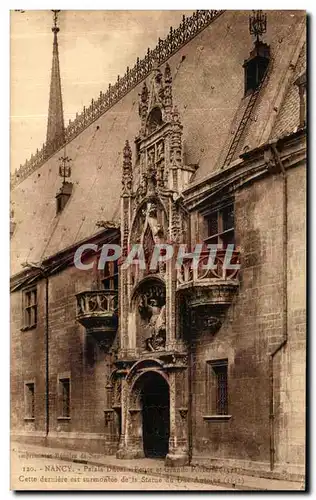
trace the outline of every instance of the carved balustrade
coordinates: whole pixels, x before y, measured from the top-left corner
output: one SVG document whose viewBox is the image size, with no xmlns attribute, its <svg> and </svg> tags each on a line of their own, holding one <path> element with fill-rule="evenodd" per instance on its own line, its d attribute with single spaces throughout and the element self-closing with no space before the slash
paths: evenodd
<svg viewBox="0 0 316 500">
<path fill-rule="evenodd" d="M 81 292 L 76 295 L 77 307 L 77 311 L 76 320 L 86 328 L 86 332 L 94 336 L 97 340 L 104 341 L 113 339 L 114 336 L 117 330 L 118 322 L 118 292 L 115 290 L 99 290 L 95 291 L 87 291 Z"/>
<path fill-rule="evenodd" d="M 199 259 L 198 265 L 194 267 L 192 259 L 185 259 L 182 265 L 177 272 L 177 291 L 186 292 L 188 306 L 192 308 L 196 308 L 200 306 L 215 305 L 227 305 L 232 302 L 233 296 L 239 285 L 238 276 L 240 256 L 238 251 L 233 251 L 230 258 L 225 250 L 217 250 L 215 258 L 207 252 L 202 252 Z"/>
</svg>

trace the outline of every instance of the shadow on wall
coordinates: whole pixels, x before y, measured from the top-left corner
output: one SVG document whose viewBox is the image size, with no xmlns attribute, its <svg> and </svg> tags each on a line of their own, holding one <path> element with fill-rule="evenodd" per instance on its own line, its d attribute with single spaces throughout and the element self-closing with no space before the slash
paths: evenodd
<svg viewBox="0 0 316 500">
<path fill-rule="evenodd" d="M 96 345 L 95 341 L 90 335 L 86 335 L 85 337 L 84 354 L 84 359 L 86 364 L 89 368 L 93 368 L 95 366 L 97 359 Z"/>
</svg>

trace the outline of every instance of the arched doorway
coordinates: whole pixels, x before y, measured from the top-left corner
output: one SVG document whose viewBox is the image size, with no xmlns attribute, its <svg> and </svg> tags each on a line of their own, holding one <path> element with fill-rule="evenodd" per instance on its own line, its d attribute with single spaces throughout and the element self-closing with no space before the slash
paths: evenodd
<svg viewBox="0 0 316 500">
<path fill-rule="evenodd" d="M 142 420 L 143 442 L 144 453 L 146 457 L 158 458 L 159 457 L 164 457 L 168 454 L 169 436 L 169 386 L 166 380 L 159 373 L 150 371 L 146 373 L 141 377 L 142 385 L 140 396 L 142 411 Z"/>
</svg>

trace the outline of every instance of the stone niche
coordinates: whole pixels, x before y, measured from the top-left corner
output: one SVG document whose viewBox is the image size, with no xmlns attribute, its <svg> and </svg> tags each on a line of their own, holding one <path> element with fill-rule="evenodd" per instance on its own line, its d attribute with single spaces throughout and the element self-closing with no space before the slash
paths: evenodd
<svg viewBox="0 0 316 500">
<path fill-rule="evenodd" d="M 157 278 L 148 278 L 141 282 L 135 291 L 132 303 L 132 310 L 131 319 L 134 325 L 136 336 L 136 346 L 141 353 L 147 353 L 165 350 L 166 342 L 166 292 L 165 285 L 161 279 Z"/>
</svg>

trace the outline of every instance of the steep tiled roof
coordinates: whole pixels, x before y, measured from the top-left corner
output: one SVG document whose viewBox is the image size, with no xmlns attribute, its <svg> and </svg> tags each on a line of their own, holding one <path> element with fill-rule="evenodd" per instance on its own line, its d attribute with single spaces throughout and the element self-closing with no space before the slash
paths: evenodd
<svg viewBox="0 0 316 500">
<path fill-rule="evenodd" d="M 306 43 L 304 43 L 294 69 L 292 78 L 290 79 L 289 84 L 282 103 L 281 104 L 279 112 L 271 134 L 271 138 L 275 139 L 285 134 L 293 132 L 299 125 L 299 93 L 298 88 L 295 84 L 295 82 L 300 75 L 306 70 Z"/>
</svg>

